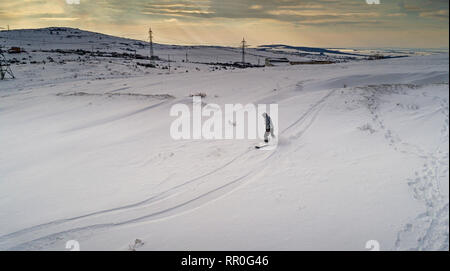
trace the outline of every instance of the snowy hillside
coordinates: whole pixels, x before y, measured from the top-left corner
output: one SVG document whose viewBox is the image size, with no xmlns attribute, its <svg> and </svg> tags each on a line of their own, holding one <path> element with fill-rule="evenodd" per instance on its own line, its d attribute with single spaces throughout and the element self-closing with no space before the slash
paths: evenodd
<svg viewBox="0 0 450 271">
<path fill-rule="evenodd" d="M 11 67 L 17 78 L 0 82 L 0 250 L 65 250 L 66 241 L 77 240 L 83 250 L 127 250 L 138 238 L 144 243 L 138 250 L 366 250 L 366 241 L 377 240 L 382 250 L 449 250 L 449 58 L 448 53 L 422 55 L 370 61 L 363 58 L 345 59 L 331 55 L 305 55 L 275 52 L 271 50 L 249 49 L 248 60 L 253 64 L 264 63 L 264 57 L 286 57 L 293 62 L 333 57 L 338 63 L 327 65 L 293 65 L 245 69 L 203 63 L 229 63 L 240 61 L 241 53 L 237 48 L 213 47 L 189 47 L 157 45 L 154 52 L 162 58 L 155 69 L 137 65 L 149 59 L 137 59 L 126 54 L 147 56 L 149 48 L 145 43 L 78 30 L 54 29 L 5 31 L 0 32 L 0 42 L 6 49 L 15 46 L 24 48 L 26 53 L 5 55 L 10 60 L 16 58 Z M 279 146 L 273 151 L 258 151 L 254 147 L 260 140 L 172 140 L 169 127 L 175 118 L 169 115 L 171 107 L 180 103 L 192 106 L 191 93 L 206 93 L 203 103 L 228 104 L 279 104 Z M 170 74 L 167 60 L 170 54 Z"/>
<path fill-rule="evenodd" d="M 79 79 L 90 78 L 94 75 L 101 79 L 160 73 L 168 71 L 169 64 L 171 64 L 171 73 L 183 73 L 204 70 L 214 71 L 227 68 L 226 64 L 242 61 L 242 50 L 238 48 L 209 46 L 178 46 L 154 44 L 154 52 L 161 59 L 155 62 L 159 69 L 150 69 L 138 64 L 148 64 L 149 46 L 148 42 L 115 37 L 97 33 L 68 28 L 45 28 L 39 29 L 0 31 L 0 45 L 6 50 L 12 47 L 18 47 L 26 51 L 26 54 L 11 54 L 8 60 L 17 65 L 16 70 L 20 71 L 26 65 L 30 64 L 34 65 L 45 64 L 45 69 L 51 69 L 57 64 L 65 64 L 65 77 L 75 77 Z M 333 60 L 339 62 L 355 59 L 351 57 L 333 57 L 326 55 L 311 54 L 307 55 L 300 55 L 284 53 L 276 50 L 262 50 L 258 48 L 247 48 L 245 61 L 255 65 L 263 65 L 266 57 L 289 57 L 289 61 Z M 77 69 L 80 65 L 84 66 L 81 72 Z"/>
</svg>

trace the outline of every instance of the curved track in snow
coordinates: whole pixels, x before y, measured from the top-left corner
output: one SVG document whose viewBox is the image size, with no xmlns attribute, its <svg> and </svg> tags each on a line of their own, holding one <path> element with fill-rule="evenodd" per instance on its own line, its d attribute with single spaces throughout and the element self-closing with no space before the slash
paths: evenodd
<svg viewBox="0 0 450 271">
<path fill-rule="evenodd" d="M 247 182 L 264 168 L 270 158 L 274 158 L 276 154 L 280 154 L 278 149 L 272 152 L 265 152 L 261 155 L 251 147 L 224 164 L 202 175 L 176 185 L 169 189 L 138 202 L 114 208 L 94 212 L 80 216 L 52 221 L 0 236 L 0 249 L 17 250 L 44 249 L 53 243 L 59 240 L 70 238 L 74 238 L 79 234 L 90 234 L 96 231 L 141 222 L 146 222 L 157 219 L 166 218 L 182 214 L 223 196 Z M 280 135 L 286 135 L 288 131 L 300 125 L 301 130 L 293 131 L 292 139 L 298 139 L 310 127 L 328 99 L 337 90 L 332 90 L 309 107 L 302 115 L 286 128 L 281 131 Z M 214 174 L 223 173 L 230 165 L 243 164 L 239 162 L 244 162 L 247 170 L 236 176 L 230 175 L 226 177 L 221 176 L 223 182 L 217 182 L 218 178 L 214 178 Z M 116 214 L 121 213 L 121 219 L 117 221 Z M 301 127 L 304 122 L 308 123 L 303 127 Z M 214 185 L 208 185 L 213 181 Z"/>
</svg>

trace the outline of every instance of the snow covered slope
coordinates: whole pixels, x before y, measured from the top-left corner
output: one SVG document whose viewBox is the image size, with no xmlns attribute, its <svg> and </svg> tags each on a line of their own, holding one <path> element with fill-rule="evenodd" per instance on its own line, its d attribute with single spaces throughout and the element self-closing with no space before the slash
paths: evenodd
<svg viewBox="0 0 450 271">
<path fill-rule="evenodd" d="M 11 55 L 11 59 L 20 64 L 40 64 L 43 60 L 47 63 L 70 64 L 74 62 L 87 66 L 88 70 L 93 66 L 99 66 L 98 60 L 108 60 L 110 68 L 104 73 L 109 75 L 112 70 L 127 70 L 126 75 L 137 72 L 136 62 L 147 62 L 143 60 L 135 60 L 133 56 L 145 57 L 149 56 L 149 46 L 148 42 L 110 36 L 98 33 L 69 28 L 53 27 L 52 28 L 0 31 L 0 44 L 5 50 L 15 46 L 27 50 L 27 55 Z M 154 52 L 162 61 L 156 61 L 158 65 L 167 66 L 167 60 L 175 61 L 172 72 L 183 72 L 198 68 L 205 68 L 204 65 L 195 65 L 201 63 L 234 63 L 242 60 L 242 48 L 211 46 L 182 46 L 154 44 Z M 265 57 L 280 57 L 289 56 L 291 61 L 299 61 L 329 59 L 326 55 L 322 56 L 315 54 L 304 56 L 294 55 L 276 51 L 263 51 L 256 48 L 247 48 L 245 61 L 254 64 L 264 64 Z M 129 55 L 128 59 L 113 57 L 112 53 Z M 139 74 L 159 72 L 151 69 L 145 69 Z M 70 50 L 79 50 L 73 54 L 69 54 Z M 346 58 L 340 57 L 335 61 L 342 61 Z M 118 65 L 117 69 L 111 66 Z M 89 55 L 94 52 L 94 56 Z M 113 74 L 117 76 L 121 74 Z"/>
<path fill-rule="evenodd" d="M 359 61 L 328 65 L 303 65 L 250 69 L 213 69 L 209 65 L 182 62 L 185 47 L 164 49 L 179 55 L 171 65 L 180 69 L 169 73 L 162 69 L 132 68 L 135 60 L 101 57 L 80 61 L 75 53 L 57 54 L 54 62 L 39 62 L 56 53 L 41 51 L 55 49 L 76 49 L 80 45 L 69 43 L 70 48 L 38 48 L 39 34 L 25 47 L 30 53 L 16 56 L 35 59 L 40 63 L 12 65 L 18 79 L 0 82 L 0 250 L 64 250 L 67 240 L 78 240 L 82 250 L 127 250 L 136 238 L 144 242 L 141 250 L 365 250 L 366 241 L 377 240 L 383 250 L 449 250 L 449 244 L 449 140 L 448 53 L 375 61 Z M 205 103 L 227 104 L 274 103 L 279 104 L 280 144 L 275 151 L 257 151 L 252 147 L 259 142 L 254 140 L 192 141 L 174 141 L 169 133 L 173 118 L 168 114 L 171 106 L 178 103 L 191 104 L 190 93 L 206 92 Z M 224 49 L 199 47 L 193 62 Z M 239 58 L 239 51 L 226 55 Z M 16 44 L 10 36 L 8 44 Z M 118 41 L 105 39 L 107 44 Z M 58 55 L 64 63 L 56 61 Z"/>
</svg>

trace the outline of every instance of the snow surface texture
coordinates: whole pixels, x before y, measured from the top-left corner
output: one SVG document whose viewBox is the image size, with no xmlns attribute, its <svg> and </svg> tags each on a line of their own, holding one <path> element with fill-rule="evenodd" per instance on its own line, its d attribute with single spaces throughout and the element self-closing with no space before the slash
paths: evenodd
<svg viewBox="0 0 450 271">
<path fill-rule="evenodd" d="M 27 63 L 11 65 L 17 79 L 0 82 L 0 250 L 65 250 L 66 241 L 77 240 L 83 250 L 207 250 L 365 250 L 366 241 L 377 240 L 382 250 L 449 250 L 449 142 L 448 53 L 371 61 L 356 59 L 332 65 L 304 65 L 243 69 L 233 69 L 191 62 L 216 62 L 216 55 L 239 62 L 239 49 L 210 47 L 190 48 L 189 62 L 183 62 L 187 47 L 156 45 L 155 52 L 163 55 L 172 54 L 172 73 L 164 69 L 168 62 L 160 61 L 157 69 L 136 66 L 137 60 L 119 58 L 48 52 L 53 49 L 76 49 L 91 50 L 92 43 L 99 47 L 99 36 L 111 53 L 120 51 L 122 39 L 71 29 L 60 30 L 79 33 L 75 37 L 60 36 L 47 30 L 0 31 L 4 46 L 24 46 L 28 53 L 6 56 Z M 171 105 L 179 103 L 191 104 L 190 94 L 198 92 L 206 93 L 205 103 L 267 103 L 279 103 L 279 147 L 274 151 L 258 151 L 253 147 L 260 142 L 252 140 L 194 141 L 173 141 L 169 134 L 172 117 L 168 116 Z M 253 49 L 254 53 L 293 58 L 302 57 Z M 312 60 L 319 56 L 301 56 Z M 149 51 L 143 47 L 140 55 Z M 256 64 L 257 57 L 249 60 Z M 130 44 L 139 42 L 126 40 Z"/>
</svg>

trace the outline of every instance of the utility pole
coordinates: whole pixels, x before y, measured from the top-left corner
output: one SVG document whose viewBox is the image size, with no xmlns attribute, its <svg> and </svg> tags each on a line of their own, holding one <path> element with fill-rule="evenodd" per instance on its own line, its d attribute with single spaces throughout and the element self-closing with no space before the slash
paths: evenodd
<svg viewBox="0 0 450 271">
<path fill-rule="evenodd" d="M 171 63 L 170 56 L 169 54 L 168 57 L 168 70 L 170 75 L 171 70 L 171 66 L 170 61 Z"/>
<path fill-rule="evenodd" d="M 152 61 L 154 58 L 153 43 L 153 32 L 151 28 L 149 28 L 149 35 L 150 51 L 150 60 Z"/>
<path fill-rule="evenodd" d="M 185 61 L 187 64 L 188 60 L 188 52 L 186 50 L 186 56 Z"/>
<path fill-rule="evenodd" d="M 245 49 L 247 46 L 247 45 L 244 37 L 241 43 L 242 43 L 242 63 L 245 63 Z"/>
</svg>

